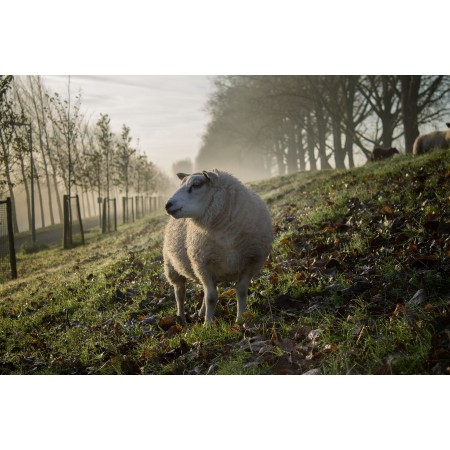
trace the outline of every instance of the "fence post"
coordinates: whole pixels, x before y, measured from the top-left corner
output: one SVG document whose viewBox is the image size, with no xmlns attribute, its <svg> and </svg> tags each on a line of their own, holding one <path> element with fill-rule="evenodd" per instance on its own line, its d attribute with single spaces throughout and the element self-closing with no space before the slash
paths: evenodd
<svg viewBox="0 0 450 450">
<path fill-rule="evenodd" d="M 102 198 L 99 196 L 97 199 L 97 201 L 99 209 L 99 227 L 102 228 Z"/>
<path fill-rule="evenodd" d="M 102 233 L 106 233 L 106 203 L 107 199 L 105 197 L 103 200 L 103 209 L 102 226 Z"/>
<path fill-rule="evenodd" d="M 112 225 L 115 231 L 117 231 L 117 203 L 116 198 L 112 199 L 106 198 L 103 201 L 103 214 L 102 233 L 111 232 Z M 113 225 L 111 222 L 111 208 L 110 203 L 113 203 L 112 207 L 114 216 L 113 218 L 114 222 Z"/>
<path fill-rule="evenodd" d="M 9 239 L 9 249 L 10 257 L 11 271 L 11 275 L 12 279 L 16 279 L 17 277 L 16 255 L 15 250 L 14 236 L 12 218 L 12 207 L 11 198 L 7 197 L 6 201 L 7 213 L 7 224 Z"/>
<path fill-rule="evenodd" d="M 78 193 L 76 196 L 77 208 L 79 224 L 80 228 L 82 244 L 84 245 L 85 243 L 84 236 L 84 232 L 81 215 L 80 207 L 80 203 Z"/>
<path fill-rule="evenodd" d="M 69 206 L 68 195 L 63 195 L 63 209 L 64 221 L 63 242 L 63 246 L 66 250 L 68 248 L 70 244 L 70 240 L 69 236 L 70 232 L 69 212 L 68 210 Z"/>
<path fill-rule="evenodd" d="M 114 198 L 114 226 L 114 230 L 117 231 L 117 211 L 116 198 Z"/>
</svg>

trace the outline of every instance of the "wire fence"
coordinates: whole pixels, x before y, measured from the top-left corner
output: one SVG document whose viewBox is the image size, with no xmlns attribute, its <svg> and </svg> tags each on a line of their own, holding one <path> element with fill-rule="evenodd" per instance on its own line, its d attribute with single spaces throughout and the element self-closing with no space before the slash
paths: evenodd
<svg viewBox="0 0 450 450">
<path fill-rule="evenodd" d="M 118 211 L 116 199 L 98 198 L 99 214 L 97 224 L 92 220 L 83 223 L 80 207 L 80 199 L 78 195 L 72 196 L 64 195 L 63 200 L 63 245 L 66 250 L 85 243 L 85 227 L 90 230 L 99 225 L 102 233 L 117 231 L 118 227 L 117 218 L 118 214 L 123 213 L 124 223 L 143 218 L 147 215 L 157 211 L 163 207 L 164 197 L 160 196 L 148 196 L 138 195 L 122 199 L 123 211 Z M 17 270 L 15 246 L 20 244 L 27 237 L 21 236 L 14 238 L 13 227 L 13 208 L 9 198 L 0 202 L 0 282 L 13 278 L 17 278 Z M 55 234 L 55 230 L 49 230 L 48 233 L 41 231 L 37 238 L 37 244 L 44 242 L 47 244 L 55 242 L 55 238 L 49 234 Z"/>
<path fill-rule="evenodd" d="M 150 212 L 155 211 L 161 209 L 163 201 L 163 197 L 159 196 L 152 196 L 150 197 L 146 197 L 146 209 L 148 208 L 149 213 Z"/>
<path fill-rule="evenodd" d="M 134 222 L 135 218 L 134 199 L 133 197 L 122 197 L 122 208 L 123 224 Z"/>
<path fill-rule="evenodd" d="M 134 222 L 135 220 L 143 218 L 144 216 L 160 209 L 163 202 L 163 197 L 159 196 L 149 196 L 137 195 L 133 197 L 122 197 L 122 223 L 124 224 Z"/>
<path fill-rule="evenodd" d="M 136 219 L 138 219 L 143 218 L 145 214 L 144 207 L 144 197 L 142 196 L 135 196 L 135 203 Z"/>
<path fill-rule="evenodd" d="M 113 231 L 117 231 L 117 213 L 116 198 L 112 199 L 104 198 L 103 201 L 103 206 L 102 229 L 102 233 L 105 233 Z"/>
<path fill-rule="evenodd" d="M 10 199 L 9 197 L 5 200 L 0 201 L 0 282 L 10 279 L 14 279 L 17 278 L 16 256 L 15 253 L 14 236 L 12 222 L 12 208 Z"/>
</svg>

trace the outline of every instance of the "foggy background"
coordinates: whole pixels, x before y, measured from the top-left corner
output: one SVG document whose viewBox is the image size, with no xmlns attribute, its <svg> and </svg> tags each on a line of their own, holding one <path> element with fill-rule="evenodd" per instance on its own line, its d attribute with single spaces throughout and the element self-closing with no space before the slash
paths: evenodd
<svg viewBox="0 0 450 450">
<path fill-rule="evenodd" d="M 419 134 L 432 130 L 444 129 L 450 113 L 450 77 L 443 75 L 261 75 L 181 76 L 29 76 L 1 77 L 3 87 L 1 120 L 0 197 L 10 196 L 16 211 L 15 230 L 21 232 L 30 228 L 31 143 L 33 149 L 36 222 L 36 228 L 61 223 L 61 196 L 69 190 L 80 197 L 82 218 L 98 214 L 98 198 L 116 198 L 120 215 L 123 196 L 167 196 L 178 184 L 175 173 L 217 169 L 229 171 L 244 181 L 252 181 L 302 171 L 351 168 L 366 163 L 374 147 L 396 148 L 403 154 L 411 154 L 414 141 Z"/>
</svg>

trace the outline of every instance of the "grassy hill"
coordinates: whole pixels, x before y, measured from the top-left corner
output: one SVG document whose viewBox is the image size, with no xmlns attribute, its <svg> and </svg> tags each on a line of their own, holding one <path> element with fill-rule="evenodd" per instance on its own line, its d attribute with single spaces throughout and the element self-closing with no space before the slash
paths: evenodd
<svg viewBox="0 0 450 450">
<path fill-rule="evenodd" d="M 189 323 L 184 329 L 176 322 L 174 294 L 163 277 L 161 250 L 165 216 L 161 214 L 124 227 L 107 237 L 92 231 L 87 234 L 87 245 L 67 251 L 55 247 L 32 255 L 18 254 L 19 279 L 0 285 L 0 373 L 113 374 L 293 374 L 310 373 L 333 374 L 450 373 L 450 152 L 436 152 L 419 158 L 400 157 L 351 170 L 296 174 L 255 183 L 251 186 L 267 201 L 272 213 L 276 237 L 271 256 L 260 277 L 253 281 L 244 324 L 234 325 L 236 307 L 233 286 L 220 285 L 220 299 L 214 327 L 203 327 L 195 313 L 201 304 L 202 292 L 199 285 L 191 284 L 188 290 Z"/>
</svg>

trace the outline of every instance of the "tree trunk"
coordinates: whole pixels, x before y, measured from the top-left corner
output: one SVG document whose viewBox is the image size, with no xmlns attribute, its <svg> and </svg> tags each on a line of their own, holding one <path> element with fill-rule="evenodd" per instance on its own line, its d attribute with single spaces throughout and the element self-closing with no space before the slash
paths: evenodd
<svg viewBox="0 0 450 450">
<path fill-rule="evenodd" d="M 317 130 L 318 134 L 318 138 L 319 156 L 321 164 L 321 170 L 327 169 L 331 169 L 326 152 L 326 130 L 327 126 L 326 119 L 324 116 L 324 112 L 322 106 L 317 106 L 316 108 Z"/>
<path fill-rule="evenodd" d="M 307 115 L 307 145 L 309 161 L 310 169 L 311 171 L 315 171 L 317 170 L 317 166 L 315 156 L 315 146 L 313 126 L 312 119 L 311 115 Z"/>
<path fill-rule="evenodd" d="M 393 134 L 395 126 L 393 121 L 394 115 L 385 111 L 380 114 L 380 118 L 382 123 L 382 128 L 381 145 L 386 148 L 392 147 L 393 138 Z"/>
<path fill-rule="evenodd" d="M 389 78 L 393 77 L 382 76 L 382 93 L 383 109 L 380 113 L 380 118 L 382 122 L 382 136 L 381 140 L 382 144 L 386 149 L 392 147 L 393 137 L 394 132 L 396 124 L 397 111 L 391 112 L 394 105 L 394 97 L 395 93 L 392 87 L 392 82 Z"/>
<path fill-rule="evenodd" d="M 88 212 L 87 210 L 88 217 L 92 217 L 91 204 L 89 196 L 89 193 L 87 189 L 86 188 L 85 192 L 87 204 L 87 206 Z M 92 184 L 90 181 L 90 189 L 92 192 Z"/>
<path fill-rule="evenodd" d="M 50 225 L 54 225 L 55 223 L 53 208 L 53 202 L 51 188 L 51 181 L 47 163 L 46 152 L 50 160 L 50 152 L 49 139 L 46 127 L 44 115 L 44 108 L 41 97 L 41 108 L 42 114 L 40 120 L 38 120 L 38 125 L 41 120 L 42 122 L 42 130 L 40 129 L 40 139 L 41 153 L 43 158 L 45 178 L 46 179 L 47 189 L 48 202 L 50 221 Z M 42 135 L 42 131 L 45 137 L 45 144 L 43 141 Z M 42 96 L 40 89 L 39 90 L 40 96 Z M 49 164 L 53 167 L 52 163 Z"/>
<path fill-rule="evenodd" d="M 286 124 L 288 128 L 287 133 L 288 138 L 287 155 L 287 164 L 288 174 L 294 173 L 298 171 L 297 154 L 297 145 L 295 137 L 295 131 L 292 123 L 290 121 Z"/>
<path fill-rule="evenodd" d="M 30 193 L 27 178 L 25 167 L 25 164 L 22 155 L 21 155 L 19 159 L 20 161 L 22 180 L 24 184 L 26 199 L 27 210 L 28 226 L 28 230 L 31 230 L 32 226 L 31 225 L 31 220 Z"/>
<path fill-rule="evenodd" d="M 340 125 L 336 116 L 332 116 L 332 121 L 333 139 L 334 151 L 335 165 L 336 169 L 345 169 L 345 152 L 342 146 L 341 135 L 341 129 Z"/>
<path fill-rule="evenodd" d="M 306 150 L 303 144 L 303 136 L 302 129 L 301 127 L 297 127 L 297 141 L 298 151 L 299 167 L 300 171 L 305 171 L 306 169 Z"/>
<path fill-rule="evenodd" d="M 82 187 L 81 189 L 81 193 L 79 196 L 79 197 L 81 200 L 81 212 L 82 218 L 86 218 L 87 217 L 86 212 L 86 208 L 85 197 Z M 78 192 L 77 193 L 78 195 Z"/>
<path fill-rule="evenodd" d="M 347 88 L 347 92 L 345 98 L 345 103 L 346 137 L 344 147 L 344 153 L 348 156 L 349 164 L 349 168 L 354 168 L 354 158 L 353 153 L 354 137 L 356 134 L 356 127 L 354 113 L 355 98 L 356 92 L 356 83 L 352 79 L 348 79 Z"/>
<path fill-rule="evenodd" d="M 43 166 L 47 184 L 49 183 L 48 171 L 44 148 L 43 143 L 40 126 L 39 125 L 39 121 L 38 119 L 39 135 L 39 141 L 41 153 L 43 160 Z M 39 180 L 37 177 L 37 173 L 35 169 L 34 173 L 36 177 L 36 179 L 38 183 L 39 195 L 40 196 L 41 210 L 42 226 L 44 229 L 45 225 L 45 215 L 43 210 L 42 201 L 42 196 L 40 190 L 41 189 Z M 48 188 L 49 200 L 49 205 L 50 207 L 51 199 L 51 194 Z"/>
<path fill-rule="evenodd" d="M 44 211 L 42 195 L 41 188 L 40 178 L 37 174 L 36 167 L 34 164 L 34 178 L 36 181 L 38 192 L 40 206 L 41 216 L 41 225 L 44 229 L 45 225 L 45 215 Z M 31 180 L 32 183 L 35 180 Z"/>
<path fill-rule="evenodd" d="M 413 145 L 415 140 L 419 134 L 418 123 L 418 102 L 420 85 L 422 76 L 418 75 L 406 75 L 400 76 L 401 88 L 401 104 L 403 116 L 403 122 L 405 137 L 405 152 L 408 154 L 412 154 Z"/>
<path fill-rule="evenodd" d="M 16 206 L 14 193 L 12 180 L 11 179 L 11 175 L 9 169 L 6 170 L 6 175 L 9 192 L 10 200 L 11 198 L 12 216 L 14 233 L 18 233 L 19 231 L 18 223 L 17 221 Z"/>
<path fill-rule="evenodd" d="M 275 152 L 278 170 L 278 175 L 284 175 L 286 172 L 286 167 L 285 167 L 283 146 L 281 141 L 278 137 L 275 142 Z"/>
<path fill-rule="evenodd" d="M 46 132 L 45 113 L 45 109 L 43 97 L 41 77 L 36 77 L 36 78 L 29 77 L 30 92 L 31 98 L 36 116 L 39 138 L 39 146 L 41 154 L 47 187 L 47 191 L 48 205 L 51 225 L 54 225 L 53 209 L 51 191 L 51 186 L 46 155 L 46 151 L 44 143 L 43 135 L 46 134 L 47 148 L 48 146 L 48 137 Z M 45 217 L 41 204 L 41 213 L 42 227 L 45 227 Z M 37 89 L 37 94 L 34 93 L 33 84 L 33 78 L 34 78 Z M 37 101 L 37 100 L 39 100 L 39 106 Z M 42 204 L 41 196 L 40 200 Z M 39 183 L 38 185 L 40 190 Z"/>
<path fill-rule="evenodd" d="M 355 167 L 353 149 L 354 139 L 353 141 L 353 136 L 347 135 L 344 147 L 345 154 L 348 156 L 348 166 L 349 168 L 353 168 Z"/>
</svg>

